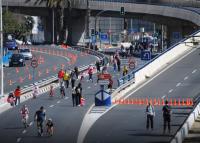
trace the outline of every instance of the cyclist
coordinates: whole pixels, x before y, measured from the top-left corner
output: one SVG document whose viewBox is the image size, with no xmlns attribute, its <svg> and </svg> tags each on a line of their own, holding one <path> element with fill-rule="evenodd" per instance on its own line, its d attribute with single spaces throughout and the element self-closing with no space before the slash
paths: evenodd
<svg viewBox="0 0 200 143">
<path fill-rule="evenodd" d="M 20 112 L 22 117 L 22 122 L 25 128 L 26 128 L 30 125 L 28 125 L 29 111 L 27 105 L 25 105 L 21 108 Z"/>
<path fill-rule="evenodd" d="M 38 135 L 39 136 L 43 136 L 43 124 L 46 119 L 46 114 L 43 106 L 42 105 L 38 111 L 37 110 L 34 116 L 35 120 L 36 121 L 37 121 Z"/>
<path fill-rule="evenodd" d="M 51 118 L 49 118 L 46 125 L 47 129 L 47 134 L 51 136 L 53 135 L 53 126 L 54 126 Z"/>
</svg>

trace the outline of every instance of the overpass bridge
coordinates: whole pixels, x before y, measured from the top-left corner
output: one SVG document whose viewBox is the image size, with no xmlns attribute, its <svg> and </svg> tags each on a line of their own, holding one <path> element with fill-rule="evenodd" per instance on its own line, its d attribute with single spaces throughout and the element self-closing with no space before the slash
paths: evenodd
<svg viewBox="0 0 200 143">
<path fill-rule="evenodd" d="M 88 28 L 93 26 L 89 26 L 87 18 L 88 16 L 88 8 L 91 16 L 95 16 L 99 11 L 106 10 L 107 12 L 102 16 L 121 17 L 119 12 L 122 5 L 125 9 L 126 13 L 125 18 L 141 18 L 150 21 L 167 25 L 169 34 L 175 30 L 180 32 L 184 35 L 187 35 L 200 26 L 200 13 L 198 9 L 200 2 L 195 0 L 188 1 L 186 0 L 178 0 L 174 1 L 166 0 L 73 0 L 71 4 L 73 9 L 72 14 L 72 18 L 70 22 L 71 28 L 73 34 L 72 36 L 72 40 L 74 44 L 83 41 L 86 32 L 89 31 Z M 35 4 L 35 0 L 15 0 L 13 3 L 13 0 L 3 0 L 3 6 L 8 6 L 11 10 L 16 12 L 30 15 L 34 15 L 43 17 L 45 34 L 45 39 L 50 42 L 52 38 L 52 9 L 46 7 L 46 3 Z M 170 39 L 170 34 L 168 36 Z M 67 7 L 67 3 L 65 6 Z"/>
</svg>

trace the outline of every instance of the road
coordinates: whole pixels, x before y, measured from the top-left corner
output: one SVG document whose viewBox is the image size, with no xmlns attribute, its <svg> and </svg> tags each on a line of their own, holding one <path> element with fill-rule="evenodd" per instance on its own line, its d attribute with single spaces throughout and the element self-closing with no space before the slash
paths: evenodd
<svg viewBox="0 0 200 143">
<path fill-rule="evenodd" d="M 35 55 L 37 58 L 39 62 L 39 66 L 36 68 L 34 81 L 36 82 L 56 74 L 62 66 L 65 69 L 70 69 L 75 67 L 73 66 L 78 66 L 87 65 L 97 60 L 97 58 L 91 55 L 90 56 L 82 54 L 82 53 L 68 49 L 67 50 L 63 52 L 63 50 L 61 49 L 52 49 L 52 47 L 48 46 L 32 46 L 29 48 L 34 48 L 33 55 Z M 30 65 L 31 61 L 29 60 L 28 60 L 25 67 L 12 67 L 4 68 L 4 83 L 5 81 L 4 88 L 6 94 L 10 91 L 15 89 L 18 84 L 22 86 L 28 85 L 32 83 L 33 83 L 33 70 L 31 66 Z M 53 56 L 53 52 L 54 50 L 54 54 Z M 63 54 L 64 53 L 64 55 L 60 55 Z"/>
<path fill-rule="evenodd" d="M 172 137 L 183 123 L 189 114 L 191 110 L 191 108 L 185 106 L 181 107 L 173 107 L 172 112 L 172 129 L 170 134 L 163 134 L 163 129 L 162 106 L 155 106 L 155 111 L 156 113 L 154 121 L 154 129 L 152 132 L 151 130 L 147 131 L 146 128 L 146 123 L 145 106 L 135 105 L 118 105 L 101 117 L 92 127 L 85 138 L 84 143 L 136 143 L 140 142 L 145 143 L 164 143 L 169 142 Z M 138 98 L 162 98 L 167 99 L 174 98 L 178 99 L 181 98 L 191 98 L 199 94 L 200 84 L 200 72 L 199 55 L 200 49 L 198 49 L 193 52 L 169 68 L 164 72 L 159 75 L 147 84 L 135 92 L 130 95 L 129 99 Z"/>
<path fill-rule="evenodd" d="M 65 143 L 67 142 L 72 143 L 76 143 L 78 135 L 79 130 L 84 116 L 88 109 L 94 102 L 94 94 L 99 90 L 99 86 L 96 82 L 96 76 L 94 76 L 94 83 L 87 81 L 87 76 L 82 83 L 83 87 L 83 95 L 86 100 L 86 105 L 82 107 L 72 107 L 71 94 L 71 87 L 66 90 L 67 96 L 65 99 L 61 99 L 59 95 L 59 89 L 56 89 L 56 96 L 52 100 L 48 96 L 48 92 L 41 95 L 36 99 L 31 99 L 20 105 L 1 114 L 0 115 L 1 122 L 0 123 L 0 136 L 1 142 L 10 143 L 14 143 L 18 142 L 23 143 L 31 143 L 35 142 L 40 143 Z M 46 110 L 47 114 L 47 118 L 52 118 L 55 124 L 55 133 L 53 137 L 47 137 L 46 135 L 43 137 L 37 137 L 37 132 L 35 123 L 33 121 L 33 116 L 36 110 L 40 109 L 40 106 L 44 106 Z M 20 116 L 19 111 L 23 104 L 29 105 L 30 113 L 30 118 L 31 126 L 25 130 L 22 125 Z M 107 71 L 113 75 L 114 85 L 114 89 L 117 85 L 117 80 L 122 74 L 117 72 L 115 73 L 113 72 L 112 67 L 109 67 Z M 140 64 L 137 65 L 141 66 Z"/>
</svg>

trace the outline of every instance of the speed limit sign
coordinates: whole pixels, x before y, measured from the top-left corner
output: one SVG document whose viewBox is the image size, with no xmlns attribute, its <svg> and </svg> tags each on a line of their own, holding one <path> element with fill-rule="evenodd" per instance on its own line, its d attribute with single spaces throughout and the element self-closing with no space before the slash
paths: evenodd
<svg viewBox="0 0 200 143">
<path fill-rule="evenodd" d="M 38 66 L 38 60 L 37 59 L 33 59 L 31 62 L 32 69 L 33 68 L 39 67 Z"/>
<path fill-rule="evenodd" d="M 130 69 L 134 69 L 136 65 L 136 62 L 134 58 L 130 58 L 129 61 L 129 67 Z"/>
</svg>

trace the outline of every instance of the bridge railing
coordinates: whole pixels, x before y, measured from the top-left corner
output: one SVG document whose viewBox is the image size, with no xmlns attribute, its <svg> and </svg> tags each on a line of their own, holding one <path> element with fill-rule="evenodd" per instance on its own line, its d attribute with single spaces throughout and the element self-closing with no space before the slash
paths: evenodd
<svg viewBox="0 0 200 143">
<path fill-rule="evenodd" d="M 168 52 L 172 50 L 179 45 L 185 42 L 186 40 L 191 39 L 192 35 L 193 36 L 200 32 L 200 30 L 197 31 L 189 36 L 190 38 L 185 38 L 181 40 L 177 43 L 171 46 L 171 47 L 164 51 L 160 54 L 158 55 L 148 62 L 141 67 L 135 69 L 125 76 L 122 76 L 122 77 L 118 79 L 118 87 L 123 86 L 125 83 L 128 87 L 130 85 L 126 83 L 128 83 L 128 82 L 135 78 L 135 74 L 144 68 L 149 65 L 163 55 Z M 179 48 L 181 48 L 180 46 Z"/>
</svg>

